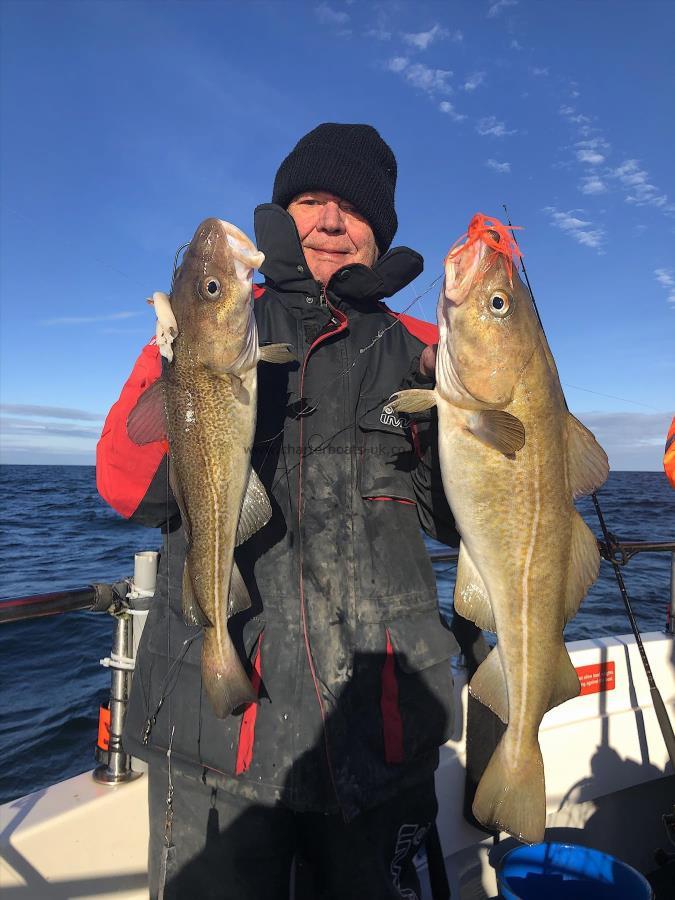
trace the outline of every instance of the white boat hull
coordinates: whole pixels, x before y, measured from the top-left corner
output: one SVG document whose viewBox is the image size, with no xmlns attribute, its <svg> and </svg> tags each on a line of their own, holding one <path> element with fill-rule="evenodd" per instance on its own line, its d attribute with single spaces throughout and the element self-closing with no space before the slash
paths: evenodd
<svg viewBox="0 0 675 900">
<path fill-rule="evenodd" d="M 575 667 L 613 667 L 613 687 L 576 698 L 549 712 L 541 723 L 540 740 L 545 764 L 547 801 L 547 839 L 567 841 L 601 849 L 646 873 L 655 869 L 653 851 L 667 843 L 660 816 L 673 810 L 675 786 L 635 639 L 630 635 L 567 644 Z M 147 778 L 115 787 L 100 786 L 86 773 L 0 807 L 0 878 L 3 900 L 60 897 L 133 900 L 147 899 Z M 466 680 L 461 672 L 456 674 L 457 723 L 454 736 L 442 749 L 436 780 L 439 805 L 438 828 L 453 899 L 482 900 L 497 896 L 495 863 L 516 842 L 504 834 L 499 842 L 468 824 L 462 814 L 465 778 Z M 675 637 L 652 632 L 643 636 L 646 652 L 671 720 L 675 720 Z M 426 899 L 430 897 L 425 861 L 421 858 L 420 869 Z"/>
</svg>

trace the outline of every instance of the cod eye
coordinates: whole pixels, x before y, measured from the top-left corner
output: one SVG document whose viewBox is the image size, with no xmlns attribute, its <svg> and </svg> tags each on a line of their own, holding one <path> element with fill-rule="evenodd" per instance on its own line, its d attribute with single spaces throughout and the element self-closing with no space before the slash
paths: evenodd
<svg viewBox="0 0 675 900">
<path fill-rule="evenodd" d="M 218 279 L 212 276 L 207 276 L 202 283 L 202 293 L 205 298 L 212 299 L 218 299 L 221 292 L 221 285 Z"/>
<path fill-rule="evenodd" d="M 490 297 L 488 305 L 490 311 L 495 317 L 502 318 L 508 315 L 511 310 L 512 302 L 508 294 L 501 291 L 494 291 Z"/>
</svg>

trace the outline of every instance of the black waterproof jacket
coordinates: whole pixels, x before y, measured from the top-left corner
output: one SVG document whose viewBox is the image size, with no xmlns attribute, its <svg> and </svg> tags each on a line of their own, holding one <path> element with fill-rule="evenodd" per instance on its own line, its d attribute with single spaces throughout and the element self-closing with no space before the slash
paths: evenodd
<svg viewBox="0 0 675 900">
<path fill-rule="evenodd" d="M 272 521 L 236 551 L 236 559 L 253 601 L 252 608 L 230 619 L 230 632 L 259 692 L 259 702 L 221 721 L 214 716 L 200 684 L 201 629 L 184 625 L 180 611 L 185 542 L 176 506 L 169 492 L 164 459 L 131 518 L 165 530 L 157 590 L 141 642 L 124 736 L 126 751 L 147 760 L 166 754 L 172 732 L 172 764 L 258 803 L 282 802 L 299 811 L 341 811 L 347 819 L 433 771 L 452 722 L 451 656 L 458 648 L 438 612 L 435 579 L 419 527 L 447 544 L 459 544 L 452 517 L 443 493 L 436 456 L 435 411 L 413 423 L 388 411 L 387 399 L 397 388 L 432 384 L 419 376 L 419 354 L 433 336 L 433 325 L 397 318 L 381 303 L 422 272 L 422 257 L 407 248 L 392 249 L 371 269 L 356 264 L 336 272 L 325 289 L 310 276 L 292 217 L 280 207 L 265 204 L 255 211 L 257 245 L 265 254 L 265 287 L 256 291 L 255 311 L 260 343 L 289 342 L 300 363 L 258 366 L 258 419 L 252 463 L 271 497 Z M 106 448 L 99 444 L 99 466 L 105 463 Z"/>
</svg>

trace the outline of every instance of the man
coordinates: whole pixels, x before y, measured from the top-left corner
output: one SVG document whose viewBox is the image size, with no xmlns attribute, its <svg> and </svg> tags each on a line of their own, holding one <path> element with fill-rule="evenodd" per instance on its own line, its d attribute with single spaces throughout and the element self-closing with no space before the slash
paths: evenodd
<svg viewBox="0 0 675 900">
<path fill-rule="evenodd" d="M 303 138 L 279 167 L 272 202 L 255 210 L 256 242 L 265 255 L 265 285 L 255 290 L 255 312 L 260 342 L 289 342 L 295 349 L 299 364 L 258 367 L 258 420 L 252 462 L 272 501 L 272 521 L 237 550 L 236 560 L 252 599 L 252 608 L 230 619 L 230 633 L 259 693 L 259 702 L 223 720 L 215 718 L 201 689 L 199 629 L 184 626 L 180 612 L 185 543 L 161 444 L 135 447 L 126 436 L 126 419 L 142 391 L 161 373 L 157 348 L 148 345 L 105 424 L 97 459 L 98 488 L 111 505 L 134 520 L 163 528 L 165 539 L 155 599 L 141 643 L 125 732 L 125 749 L 150 762 L 150 895 L 179 896 L 287 900 L 292 859 L 308 862 L 314 880 L 313 897 L 416 897 L 418 889 L 413 858 L 437 812 L 433 780 L 440 745 L 451 726 L 450 657 L 457 645 L 438 615 L 435 580 L 418 525 L 446 543 L 458 543 L 434 458 L 436 440 L 433 416 L 411 423 L 392 415 L 386 400 L 397 388 L 432 384 L 420 371 L 420 355 L 436 339 L 434 326 L 391 313 L 381 301 L 407 285 L 422 271 L 422 257 L 405 247 L 388 250 L 397 227 L 394 199 L 397 167 L 391 150 L 371 126 L 322 124 Z"/>
</svg>

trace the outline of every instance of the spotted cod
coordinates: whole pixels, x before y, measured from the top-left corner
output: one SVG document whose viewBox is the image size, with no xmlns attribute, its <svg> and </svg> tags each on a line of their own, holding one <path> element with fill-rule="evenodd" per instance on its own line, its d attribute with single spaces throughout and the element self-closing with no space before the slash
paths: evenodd
<svg viewBox="0 0 675 900">
<path fill-rule="evenodd" d="M 446 258 L 444 283 L 438 301 L 439 344 L 436 359 L 436 389 L 403 391 L 393 396 L 394 410 L 412 412 L 438 405 L 439 451 L 444 488 L 461 536 L 454 602 L 457 612 L 498 636 L 498 644 L 473 675 L 469 691 L 508 725 L 478 785 L 472 812 L 484 825 L 506 831 L 525 842 L 538 842 L 544 838 L 546 810 L 544 768 L 537 733 L 545 711 L 579 694 L 580 683 L 563 641 L 563 630 L 599 573 L 599 554 L 595 538 L 574 507 L 573 500 L 602 486 L 608 475 L 608 458 L 590 431 L 568 412 L 556 368 L 530 295 L 513 264 L 519 253 L 513 238 L 502 223 L 478 214 Z"/>
<path fill-rule="evenodd" d="M 141 397 L 127 420 L 128 435 L 137 445 L 168 438 L 170 482 L 180 510 L 188 547 L 181 590 L 184 621 L 203 626 L 202 677 L 205 690 L 215 714 L 223 719 L 237 707 L 257 698 L 230 638 L 227 619 L 250 606 L 251 601 L 234 559 L 234 549 L 267 523 L 272 515 L 269 499 L 250 462 L 256 419 L 257 361 L 284 364 L 295 359 L 288 343 L 259 347 L 252 298 L 252 270 L 259 267 L 265 258 L 242 231 L 221 219 L 208 218 L 198 228 L 174 277 L 171 295 L 156 291 L 152 299 L 157 317 L 156 341 L 165 360 L 163 375 Z"/>
</svg>

